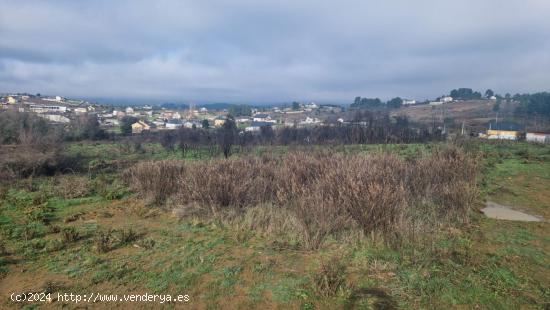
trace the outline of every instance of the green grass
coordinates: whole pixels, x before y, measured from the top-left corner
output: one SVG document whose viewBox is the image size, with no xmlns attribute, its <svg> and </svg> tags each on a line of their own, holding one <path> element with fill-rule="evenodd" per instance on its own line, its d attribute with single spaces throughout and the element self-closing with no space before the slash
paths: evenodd
<svg viewBox="0 0 550 310">
<path fill-rule="evenodd" d="M 251 230 L 243 241 L 238 232 L 217 222 L 179 221 L 162 211 L 150 218 L 142 217 L 131 209 L 142 202 L 127 194 L 106 197 L 93 190 L 87 198 L 67 199 L 46 195 L 44 187 L 34 185 L 35 191 L 14 187 L 5 194 L 0 211 L 0 236 L 9 253 L 0 256 L 0 278 L 8 283 L 23 283 L 38 290 L 46 282 L 61 278 L 65 290 L 95 291 L 99 289 L 118 293 L 145 292 L 168 294 L 190 294 L 193 307 L 214 309 L 226 306 L 245 308 L 290 308 L 313 309 L 357 307 L 366 309 L 390 307 L 431 309 L 451 308 L 514 309 L 523 307 L 544 309 L 550 299 L 549 267 L 550 240 L 547 223 L 523 223 L 491 220 L 473 212 L 470 223 L 458 231 L 441 235 L 434 246 L 410 245 L 398 250 L 367 242 L 359 245 L 343 244 L 332 238 L 317 252 L 270 246 L 270 236 L 260 236 Z M 483 197 L 547 216 L 550 184 L 550 148 L 522 143 L 482 143 L 472 146 L 485 154 L 482 164 L 485 168 L 481 188 Z M 158 145 L 145 145 L 145 153 L 135 154 L 116 144 L 84 143 L 71 145 L 69 151 L 108 161 L 177 158 L 193 160 L 211 158 L 204 149 L 182 156 L 180 152 L 167 152 Z M 312 281 L 322 259 L 343 253 L 348 267 L 345 289 L 330 297 L 318 296 Z M 355 153 L 394 152 L 407 158 L 429 151 L 438 145 L 436 144 L 338 146 L 335 151 Z M 106 253 L 97 253 L 93 241 L 98 232 L 129 227 L 138 232 L 139 240 L 118 244 Z M 76 227 L 81 239 L 69 244 L 58 244 L 63 237 L 55 227 Z M 302 148 L 280 147 L 259 147 L 253 149 L 254 154 L 280 154 Z M 146 239 L 155 241 L 148 249 L 138 245 Z M 117 182 L 116 175 L 108 175 L 106 184 Z M 70 221 L 65 220 L 77 214 L 82 216 Z M 0 307 L 16 305 L 0 303 Z"/>
</svg>

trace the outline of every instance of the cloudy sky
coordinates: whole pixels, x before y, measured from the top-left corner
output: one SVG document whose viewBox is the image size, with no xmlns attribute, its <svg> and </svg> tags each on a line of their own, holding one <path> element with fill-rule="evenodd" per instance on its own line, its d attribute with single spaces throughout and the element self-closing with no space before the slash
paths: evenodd
<svg viewBox="0 0 550 310">
<path fill-rule="evenodd" d="M 0 0 L 0 92 L 25 92 L 78 97 L 144 101 L 277 103 L 295 100 L 348 103 L 356 96 L 388 98 L 396 96 L 420 99 L 436 97 L 456 87 L 470 87 L 481 90 L 491 88 L 498 92 L 530 92 L 550 89 L 550 0 L 295 0 L 257 0 L 91 1 L 52 1 Z"/>
</svg>

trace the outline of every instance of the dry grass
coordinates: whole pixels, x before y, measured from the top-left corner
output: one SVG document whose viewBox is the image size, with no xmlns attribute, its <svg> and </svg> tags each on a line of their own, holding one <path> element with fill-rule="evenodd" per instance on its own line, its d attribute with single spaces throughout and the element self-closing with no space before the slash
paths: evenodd
<svg viewBox="0 0 550 310">
<path fill-rule="evenodd" d="M 65 175 L 57 178 L 57 184 L 55 187 L 55 191 L 56 195 L 63 198 L 68 199 L 78 198 L 87 196 L 91 190 L 91 186 L 90 182 L 88 178 L 84 176 L 70 175 Z"/>
<path fill-rule="evenodd" d="M 187 164 L 180 162 L 166 161 L 141 163 L 126 171 L 125 175 L 130 187 L 145 197 L 155 197 L 154 202 L 164 202 L 169 197 L 179 208 L 175 213 L 177 217 L 196 216 L 224 218 L 228 221 L 250 229 L 268 233 L 277 231 L 274 224 L 298 235 L 302 246 L 307 249 L 317 249 L 329 235 L 359 228 L 364 235 L 381 236 L 384 241 L 399 241 L 418 232 L 432 232 L 434 221 L 440 226 L 465 222 L 469 210 L 476 198 L 475 182 L 477 170 L 476 160 L 459 149 L 451 147 L 408 161 L 391 154 L 351 155 L 323 152 L 311 154 L 303 153 L 293 153 L 280 157 L 254 157 Z"/>
<path fill-rule="evenodd" d="M 169 197 L 177 192 L 181 183 L 182 179 L 186 174 L 186 169 L 182 162 L 176 161 L 162 161 L 154 162 L 149 161 L 139 163 L 135 166 L 125 171 L 123 178 L 131 185 L 131 189 L 139 193 L 143 198 L 147 199 L 156 204 L 163 204 Z"/>
</svg>

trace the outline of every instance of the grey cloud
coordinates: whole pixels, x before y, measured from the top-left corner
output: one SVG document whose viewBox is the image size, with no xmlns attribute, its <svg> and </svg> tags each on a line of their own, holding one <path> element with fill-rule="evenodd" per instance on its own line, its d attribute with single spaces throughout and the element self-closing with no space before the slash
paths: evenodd
<svg viewBox="0 0 550 310">
<path fill-rule="evenodd" d="M 398 96 L 422 99 L 439 95 L 455 87 L 493 88 L 498 92 L 521 92 L 543 90 L 550 83 L 550 56 L 543 51 L 550 50 L 550 2 L 543 0 L 509 1 L 489 0 L 441 1 L 435 0 L 351 1 L 286 1 L 219 0 L 201 1 L 30 1 L 0 0 L 0 91 L 26 91 L 84 97 L 102 97 L 181 101 L 275 102 L 295 100 L 314 100 L 324 102 L 349 102 L 357 95 L 386 98 Z"/>
</svg>

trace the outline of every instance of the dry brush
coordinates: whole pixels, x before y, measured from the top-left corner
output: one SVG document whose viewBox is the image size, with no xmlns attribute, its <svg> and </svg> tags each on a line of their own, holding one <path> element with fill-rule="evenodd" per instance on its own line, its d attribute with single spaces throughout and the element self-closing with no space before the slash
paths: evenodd
<svg viewBox="0 0 550 310">
<path fill-rule="evenodd" d="M 199 214 L 205 217 L 222 217 L 228 214 L 243 221 L 273 215 L 273 210 L 279 210 L 288 216 L 303 247 L 310 249 L 318 248 L 327 236 L 358 228 L 366 235 L 379 236 L 386 241 L 402 240 L 419 231 L 431 231 L 435 222 L 440 226 L 461 223 L 468 220 L 468 211 L 475 201 L 477 165 L 475 158 L 454 147 L 446 147 L 412 160 L 406 160 L 389 153 L 366 155 L 346 155 L 327 151 L 312 153 L 297 152 L 278 157 L 267 156 L 185 163 L 178 161 L 161 161 L 140 163 L 124 172 L 124 178 L 134 191 L 155 203 L 163 203 L 169 198 L 181 208 L 179 214 Z M 247 223 L 254 230 L 272 230 L 256 223 Z M 265 210 L 266 215 L 258 215 L 259 210 Z M 263 220 L 264 226 L 270 226 L 269 221 Z"/>
</svg>

